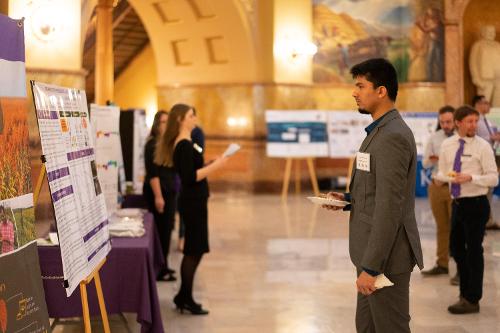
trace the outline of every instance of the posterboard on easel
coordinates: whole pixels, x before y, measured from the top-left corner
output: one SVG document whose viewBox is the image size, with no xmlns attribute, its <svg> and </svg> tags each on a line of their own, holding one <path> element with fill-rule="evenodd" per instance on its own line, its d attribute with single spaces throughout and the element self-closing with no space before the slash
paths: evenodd
<svg viewBox="0 0 500 333">
<path fill-rule="evenodd" d="M 25 81 L 25 60 L 23 20 L 14 20 L 0 14 L 0 165 L 0 333 L 28 332 L 48 333 L 50 325 L 39 264 L 35 231 L 35 217 L 33 205 L 33 193 L 31 181 L 26 90 Z"/>
<path fill-rule="evenodd" d="M 314 110 L 267 110 L 265 114 L 267 129 L 267 138 L 266 153 L 268 157 L 278 157 L 286 159 L 282 191 L 282 196 L 284 200 L 287 195 L 292 166 L 295 162 L 295 171 L 296 187 L 297 193 L 300 189 L 300 161 L 304 160 L 306 161 L 313 190 L 317 195 L 319 191 L 316 175 L 314 168 L 314 157 L 328 157 L 328 150 L 326 112 Z"/>
<path fill-rule="evenodd" d="M 79 285 L 81 295 L 85 332 L 91 332 L 86 286 L 94 279 L 105 333 L 110 332 L 99 273 L 111 248 L 108 225 L 108 217 L 104 197 L 98 177 L 93 136 L 87 106 L 86 96 L 84 91 L 31 81 L 31 83 L 43 154 L 42 159 L 48 182 L 55 214 L 63 268 L 64 284 L 68 298 Z"/>
<path fill-rule="evenodd" d="M 109 252 L 111 248 L 109 236 L 107 212 L 104 197 L 97 174 L 97 167 L 85 92 L 80 90 L 56 86 L 32 81 L 32 89 L 49 187 L 54 208 L 61 250 L 66 291 L 68 296 L 78 287 L 80 282 L 88 277 Z"/>
<path fill-rule="evenodd" d="M 118 208 L 118 187 L 119 189 L 118 177 L 120 164 L 123 159 L 122 154 L 119 129 L 120 113 L 119 107 L 115 106 L 99 106 L 95 104 L 90 104 L 90 116 L 93 132 L 97 169 L 97 173 L 105 199 L 107 211 L 109 216 L 113 214 Z"/>
</svg>

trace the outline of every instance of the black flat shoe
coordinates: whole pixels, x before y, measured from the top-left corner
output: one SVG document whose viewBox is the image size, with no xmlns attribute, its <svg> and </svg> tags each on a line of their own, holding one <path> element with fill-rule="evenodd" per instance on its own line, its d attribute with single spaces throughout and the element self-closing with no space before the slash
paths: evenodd
<svg viewBox="0 0 500 333">
<path fill-rule="evenodd" d="M 176 271 L 170 268 L 167 268 L 166 271 L 167 274 L 172 274 L 176 273 Z"/>
</svg>

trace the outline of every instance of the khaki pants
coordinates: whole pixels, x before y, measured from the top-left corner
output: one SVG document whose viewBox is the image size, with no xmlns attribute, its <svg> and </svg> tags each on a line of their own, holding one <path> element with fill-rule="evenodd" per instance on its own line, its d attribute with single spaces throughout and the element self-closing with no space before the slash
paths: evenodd
<svg viewBox="0 0 500 333">
<path fill-rule="evenodd" d="M 428 188 L 428 194 L 432 212 L 435 219 L 437 230 L 437 264 L 442 267 L 448 267 L 449 253 L 450 223 L 451 225 L 451 197 L 448 186 L 447 184 L 441 186 L 431 183 Z"/>
</svg>

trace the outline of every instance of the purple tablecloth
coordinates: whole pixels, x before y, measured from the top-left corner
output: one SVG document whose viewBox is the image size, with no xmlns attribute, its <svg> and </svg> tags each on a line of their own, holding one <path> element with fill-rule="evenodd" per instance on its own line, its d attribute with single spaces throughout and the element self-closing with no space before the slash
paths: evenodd
<svg viewBox="0 0 500 333">
<path fill-rule="evenodd" d="M 114 314 L 128 312 L 137 313 L 137 320 L 142 326 L 141 332 L 164 332 L 163 328 L 156 284 L 156 277 L 163 262 L 161 247 L 157 233 L 155 232 L 151 214 L 147 213 L 144 218 L 146 233 L 142 238 L 112 238 L 112 248 L 103 267 L 100 271 L 100 275 L 106 307 L 108 314 Z M 62 284 L 62 279 L 47 279 L 47 277 L 62 277 L 62 265 L 59 246 L 42 246 L 38 248 L 40 264 L 49 316 L 55 318 L 82 317 L 82 310 L 79 287 L 68 299 Z M 87 287 L 91 315 L 100 315 L 94 283 Z"/>
</svg>

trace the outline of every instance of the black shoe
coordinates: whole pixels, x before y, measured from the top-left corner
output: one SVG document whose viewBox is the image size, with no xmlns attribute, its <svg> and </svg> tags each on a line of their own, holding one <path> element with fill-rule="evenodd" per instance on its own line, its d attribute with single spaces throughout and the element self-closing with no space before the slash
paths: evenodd
<svg viewBox="0 0 500 333">
<path fill-rule="evenodd" d="M 447 267 L 443 267 L 438 265 L 435 265 L 434 267 L 426 271 L 422 271 L 421 274 L 425 276 L 432 276 L 446 274 L 449 272 Z"/>
<path fill-rule="evenodd" d="M 448 311 L 453 314 L 464 314 L 477 313 L 481 310 L 480 309 L 479 303 L 472 303 L 468 301 L 464 298 L 460 298 L 460 300 L 456 303 L 448 307 Z"/>
<path fill-rule="evenodd" d="M 157 277 L 157 281 L 161 281 L 172 282 L 177 280 L 177 278 L 172 274 L 167 274 L 165 275 L 160 275 Z"/>
<path fill-rule="evenodd" d="M 176 272 L 176 271 L 170 268 L 166 268 L 166 273 L 169 274 L 175 274 Z"/>
<path fill-rule="evenodd" d="M 460 277 L 458 273 L 459 272 L 457 272 L 454 277 L 450 279 L 450 284 L 456 286 L 460 285 Z"/>
<path fill-rule="evenodd" d="M 173 300 L 176 306 L 177 310 L 178 310 L 183 314 L 185 310 L 189 312 L 193 315 L 206 315 L 210 312 L 209 311 L 202 308 L 201 304 L 199 304 L 193 301 L 187 302 L 183 300 L 178 296 L 180 295 L 176 295 Z"/>
</svg>

